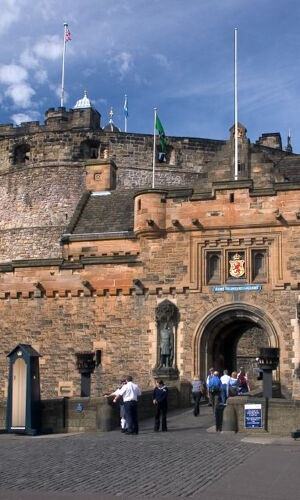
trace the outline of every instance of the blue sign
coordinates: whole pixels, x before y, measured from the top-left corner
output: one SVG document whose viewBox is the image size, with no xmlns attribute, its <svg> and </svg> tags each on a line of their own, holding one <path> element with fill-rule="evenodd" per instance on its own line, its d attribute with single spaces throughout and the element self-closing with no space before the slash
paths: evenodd
<svg viewBox="0 0 300 500">
<path fill-rule="evenodd" d="M 83 404 L 79 403 L 76 405 L 76 411 L 78 412 L 82 412 L 83 410 Z"/>
<path fill-rule="evenodd" d="M 233 285 L 227 285 L 223 286 L 214 286 L 212 287 L 212 291 L 216 292 L 237 291 L 261 291 L 262 289 L 262 285 L 241 285 L 237 286 Z"/>
<path fill-rule="evenodd" d="M 260 404 L 245 404 L 244 406 L 245 428 L 262 428 L 262 405 Z"/>
</svg>

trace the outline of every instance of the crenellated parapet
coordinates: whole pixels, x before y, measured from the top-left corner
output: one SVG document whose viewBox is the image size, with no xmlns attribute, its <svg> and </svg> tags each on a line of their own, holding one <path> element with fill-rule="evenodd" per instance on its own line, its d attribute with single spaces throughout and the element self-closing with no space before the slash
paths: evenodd
<svg viewBox="0 0 300 500">
<path fill-rule="evenodd" d="M 19 126 L 15 126 L 12 124 L 6 124 L 0 125 L 0 139 L 3 137 L 19 137 L 51 130 L 61 130 L 77 128 L 86 128 L 94 130 L 101 130 L 100 124 L 101 114 L 93 108 L 81 109 L 72 109 L 68 110 L 63 107 L 49 108 L 45 113 L 45 124 L 42 124 L 38 121 L 23 122 Z"/>
</svg>

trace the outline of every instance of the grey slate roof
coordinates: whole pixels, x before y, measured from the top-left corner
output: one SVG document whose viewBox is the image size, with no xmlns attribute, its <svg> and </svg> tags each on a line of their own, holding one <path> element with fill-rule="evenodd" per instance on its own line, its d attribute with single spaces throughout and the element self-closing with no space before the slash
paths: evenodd
<svg viewBox="0 0 300 500">
<path fill-rule="evenodd" d="M 282 161 L 280 170 L 283 172 L 285 179 L 286 180 L 290 182 L 300 182 L 300 160 L 299 156 L 289 155 L 291 156 L 288 156 Z"/>
<path fill-rule="evenodd" d="M 119 189 L 107 195 L 95 195 L 91 192 L 85 199 L 81 206 L 75 222 L 72 229 L 70 227 L 70 233 L 74 234 L 122 232 L 123 231 L 133 231 L 134 217 L 134 194 L 138 191 L 127 189 L 125 190 Z"/>
</svg>

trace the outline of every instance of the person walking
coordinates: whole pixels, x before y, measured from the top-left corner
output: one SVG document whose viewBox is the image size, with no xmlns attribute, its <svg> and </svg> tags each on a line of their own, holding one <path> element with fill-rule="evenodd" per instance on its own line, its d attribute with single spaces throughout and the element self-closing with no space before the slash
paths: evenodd
<svg viewBox="0 0 300 500">
<path fill-rule="evenodd" d="M 121 397 L 123 397 L 125 412 L 125 416 L 128 427 L 127 434 L 139 434 L 138 420 L 137 409 L 137 404 L 138 398 L 141 394 L 141 389 L 133 382 L 133 378 L 130 374 L 126 378 L 126 382 L 119 391 L 119 393 L 114 399 L 114 403 Z"/>
<path fill-rule="evenodd" d="M 221 398 L 223 404 L 226 404 L 227 399 L 228 395 L 228 387 L 230 379 L 230 377 L 228 374 L 228 370 L 224 370 L 223 373 L 223 374 L 220 379 L 222 384 Z"/>
<path fill-rule="evenodd" d="M 215 413 L 216 406 L 219 404 L 221 395 L 222 385 L 221 381 L 219 377 L 219 373 L 218 371 L 214 371 L 213 376 L 210 378 L 208 387 L 211 398 L 213 413 Z"/>
<path fill-rule="evenodd" d="M 156 382 L 156 386 L 153 392 L 153 403 L 155 407 L 155 413 L 154 432 L 158 432 L 160 428 L 160 415 L 161 417 L 161 428 L 162 432 L 167 432 L 167 414 L 168 400 L 167 402 L 168 396 L 168 388 L 164 384 L 163 380 L 161 380 Z"/>
<path fill-rule="evenodd" d="M 191 383 L 191 384 L 192 395 L 194 403 L 194 407 L 193 412 L 194 416 L 198 416 L 200 411 L 200 402 L 201 398 L 204 394 L 204 386 L 203 381 L 201 381 L 199 377 L 195 377 Z"/>
<path fill-rule="evenodd" d="M 208 402 L 208 406 L 212 406 L 212 401 L 211 396 L 209 392 L 209 384 L 210 380 L 213 376 L 214 370 L 214 368 L 210 368 L 209 371 L 206 381 L 207 396 Z"/>
</svg>

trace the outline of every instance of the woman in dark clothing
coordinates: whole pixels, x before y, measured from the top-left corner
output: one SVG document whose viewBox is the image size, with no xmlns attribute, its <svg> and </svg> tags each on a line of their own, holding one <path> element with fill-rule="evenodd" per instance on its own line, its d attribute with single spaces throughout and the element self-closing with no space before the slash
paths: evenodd
<svg viewBox="0 0 300 500">
<path fill-rule="evenodd" d="M 160 417 L 162 414 L 162 431 L 165 432 L 167 431 L 167 421 L 166 417 L 167 413 L 167 406 L 168 388 L 163 384 L 165 383 L 161 380 L 157 382 L 153 392 L 153 403 L 155 406 L 155 416 L 154 431 L 159 431 L 160 425 Z"/>
</svg>

